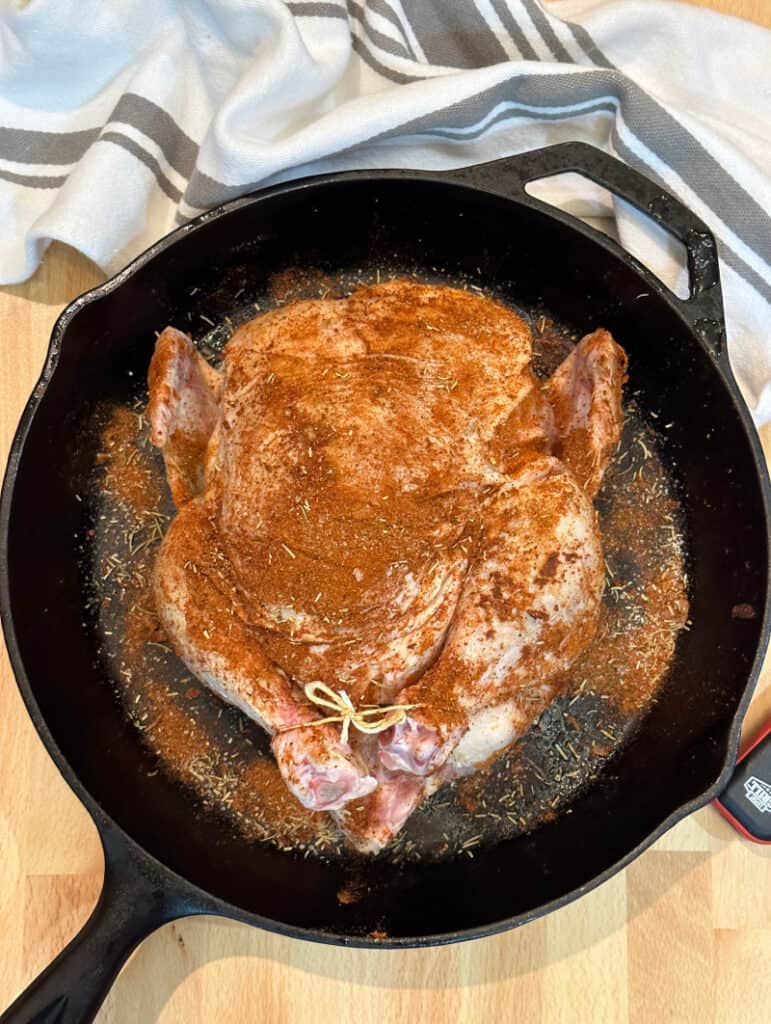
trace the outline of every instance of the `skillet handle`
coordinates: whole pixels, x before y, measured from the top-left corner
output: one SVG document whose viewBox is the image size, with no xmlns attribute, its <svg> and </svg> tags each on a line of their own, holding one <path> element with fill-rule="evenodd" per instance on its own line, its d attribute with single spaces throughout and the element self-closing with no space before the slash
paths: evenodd
<svg viewBox="0 0 771 1024">
<path fill-rule="evenodd" d="M 129 955 L 144 938 L 166 922 L 195 911 L 186 907 L 178 894 L 170 894 L 160 877 L 152 878 L 153 866 L 129 850 L 122 839 L 102 830 L 105 859 L 104 885 L 95 909 L 81 930 L 57 957 L 29 986 L 0 1017 L 0 1024 L 87 1024 L 93 1020 L 111 985 Z"/>
<path fill-rule="evenodd" d="M 709 351 L 717 358 L 724 354 L 725 328 L 717 248 L 714 236 L 704 222 L 675 197 L 635 169 L 595 147 L 582 142 L 568 142 L 498 160 L 477 169 L 486 175 L 480 183 L 495 187 L 496 179 L 502 184 L 502 172 L 508 180 L 507 187 L 518 184 L 520 193 L 529 182 L 567 172 L 575 172 L 606 188 L 635 207 L 683 243 L 686 249 L 690 282 L 690 294 L 687 300 L 672 297 Z M 528 202 L 537 205 L 546 205 L 528 195 Z M 475 181 L 474 169 L 470 169 L 471 179 Z M 511 182 L 512 171 L 516 180 Z"/>
</svg>

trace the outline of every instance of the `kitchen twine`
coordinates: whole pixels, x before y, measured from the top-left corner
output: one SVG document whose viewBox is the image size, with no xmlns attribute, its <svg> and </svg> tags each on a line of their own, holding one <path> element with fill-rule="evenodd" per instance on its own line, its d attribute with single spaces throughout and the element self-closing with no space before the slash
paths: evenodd
<svg viewBox="0 0 771 1024">
<path fill-rule="evenodd" d="M 338 713 L 323 718 L 291 726 L 281 732 L 324 725 L 330 723 L 341 723 L 341 741 L 347 744 L 351 725 L 363 734 L 377 734 L 404 721 L 409 710 L 424 706 L 420 704 L 404 704 L 384 706 L 378 705 L 366 705 L 356 708 L 346 690 L 335 691 L 321 681 L 314 681 L 305 685 L 304 694 L 309 701 L 319 707 L 333 710 Z"/>
</svg>

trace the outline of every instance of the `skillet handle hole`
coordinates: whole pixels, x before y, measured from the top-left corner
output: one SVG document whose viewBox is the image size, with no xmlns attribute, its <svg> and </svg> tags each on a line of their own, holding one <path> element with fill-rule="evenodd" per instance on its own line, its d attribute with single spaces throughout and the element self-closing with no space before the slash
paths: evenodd
<svg viewBox="0 0 771 1024">
<path fill-rule="evenodd" d="M 525 191 L 539 201 L 563 211 L 611 238 L 657 277 L 676 296 L 685 302 L 691 296 L 691 284 L 686 246 L 668 230 L 643 214 L 630 203 L 579 173 L 570 171 L 531 181 L 525 185 Z"/>
</svg>

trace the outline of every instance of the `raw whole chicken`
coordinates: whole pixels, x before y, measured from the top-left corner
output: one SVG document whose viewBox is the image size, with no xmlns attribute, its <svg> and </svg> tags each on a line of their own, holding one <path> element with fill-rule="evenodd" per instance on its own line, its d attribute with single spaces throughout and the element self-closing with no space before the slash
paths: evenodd
<svg viewBox="0 0 771 1024">
<path fill-rule="evenodd" d="M 375 853 L 391 840 L 421 801 L 444 783 L 489 764 L 531 725 L 559 690 L 561 677 L 594 636 L 604 581 L 603 555 L 592 501 L 620 435 L 625 353 L 603 329 L 584 338 L 548 382 L 539 382 L 533 373 L 530 329 L 518 314 L 474 292 L 397 280 L 361 289 L 348 298 L 301 301 L 260 316 L 235 331 L 216 370 L 198 354 L 189 337 L 169 326 L 159 337 L 149 373 L 151 441 L 163 450 L 169 485 L 178 510 L 161 545 L 155 568 L 155 602 L 173 648 L 202 683 L 266 728 L 285 784 L 307 808 L 333 811 L 354 846 Z M 397 708 L 394 724 L 373 736 L 342 724 L 310 697 L 310 684 L 324 684 L 354 709 Z"/>
</svg>

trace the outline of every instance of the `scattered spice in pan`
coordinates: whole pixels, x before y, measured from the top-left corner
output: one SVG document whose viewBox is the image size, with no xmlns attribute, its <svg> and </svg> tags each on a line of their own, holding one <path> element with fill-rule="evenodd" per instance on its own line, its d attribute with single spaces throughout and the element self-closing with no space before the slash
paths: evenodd
<svg viewBox="0 0 771 1024">
<path fill-rule="evenodd" d="M 654 433 L 633 401 L 628 405 L 622 442 L 597 503 L 607 562 L 607 582 L 598 636 L 563 681 L 563 691 L 519 742 L 485 771 L 449 786 L 418 810 L 383 858 L 399 861 L 438 860 L 453 856 L 474 857 L 484 846 L 536 828 L 558 814 L 567 813 L 572 799 L 601 775 L 605 764 L 630 737 L 664 680 L 681 630 L 687 628 L 688 604 L 680 508 Z M 161 457 L 147 442 L 147 425 L 142 412 L 145 397 L 139 390 L 133 407 L 117 406 L 96 411 L 101 435 L 90 487 L 78 490 L 84 513 L 83 545 L 91 587 L 90 605 L 101 637 L 101 658 L 126 713 L 148 750 L 148 776 L 170 775 L 195 794 L 202 814 L 219 816 L 251 841 L 269 843 L 302 857 L 350 858 L 330 816 L 305 811 L 288 792 L 271 757 L 268 738 L 255 724 L 199 686 L 165 643 L 152 597 L 152 570 L 156 549 L 173 511 L 166 490 Z M 288 270 L 267 295 L 243 295 L 250 317 L 253 303 L 265 310 L 290 299 L 323 294 L 343 294 L 362 282 L 362 273 L 334 280 L 322 275 L 299 277 Z M 562 361 L 576 338 L 553 324 L 545 311 L 533 314 L 536 372 L 545 377 Z M 345 600 L 315 586 L 310 597 L 330 620 L 341 621 Z M 214 325 L 201 349 L 214 360 L 239 317 L 232 313 L 233 323 Z M 399 521 L 374 522 L 381 543 L 398 542 Z M 307 530 L 317 510 L 298 504 L 293 518 Z M 730 612 L 735 619 L 751 619 L 753 606 L 738 604 Z M 290 536 L 282 554 L 284 566 L 297 558 Z M 281 572 L 281 550 L 270 554 L 270 572 Z M 355 902 L 359 895 L 354 888 L 338 893 L 341 902 Z M 301 657 L 302 648 L 286 645 L 281 656 Z M 461 383 L 449 380 L 434 384 L 451 392 Z M 338 721 L 350 720 L 336 707 Z"/>
</svg>

